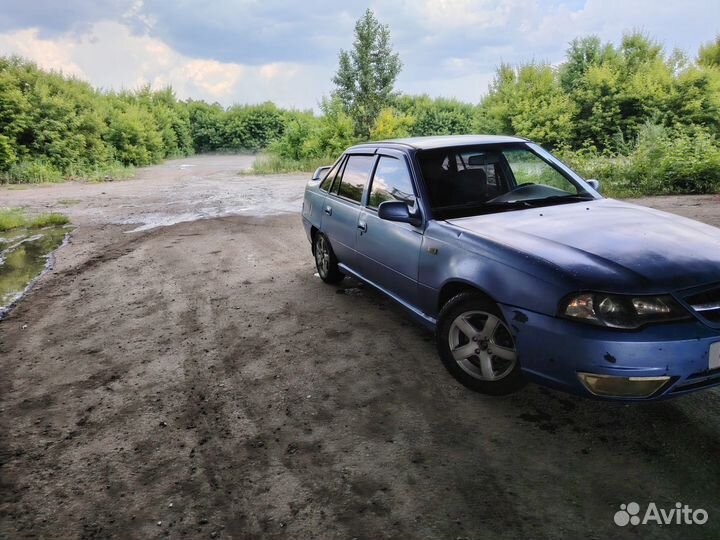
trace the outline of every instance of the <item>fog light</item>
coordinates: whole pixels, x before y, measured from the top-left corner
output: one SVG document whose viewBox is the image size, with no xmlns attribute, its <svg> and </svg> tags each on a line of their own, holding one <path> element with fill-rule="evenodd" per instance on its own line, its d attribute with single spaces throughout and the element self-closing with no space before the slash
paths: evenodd
<svg viewBox="0 0 720 540">
<path fill-rule="evenodd" d="M 641 398 L 650 397 L 666 384 L 670 377 L 666 376 L 654 377 L 623 377 L 579 372 L 578 377 L 587 389 L 593 394 L 598 396 L 609 397 Z"/>
</svg>

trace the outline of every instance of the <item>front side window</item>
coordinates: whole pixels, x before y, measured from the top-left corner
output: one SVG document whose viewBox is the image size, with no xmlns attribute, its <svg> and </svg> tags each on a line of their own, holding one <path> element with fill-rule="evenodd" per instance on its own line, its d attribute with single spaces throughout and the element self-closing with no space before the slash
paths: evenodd
<svg viewBox="0 0 720 540">
<path fill-rule="evenodd" d="M 339 196 L 359 203 L 361 201 L 364 188 L 372 172 L 375 161 L 375 156 L 355 155 L 349 155 L 337 193 Z"/>
<path fill-rule="evenodd" d="M 379 161 L 373 178 L 368 205 L 370 208 L 377 208 L 382 202 L 394 200 L 405 201 L 410 207 L 414 206 L 415 198 L 412 182 L 408 169 L 404 161 L 396 158 L 382 156 Z"/>
</svg>

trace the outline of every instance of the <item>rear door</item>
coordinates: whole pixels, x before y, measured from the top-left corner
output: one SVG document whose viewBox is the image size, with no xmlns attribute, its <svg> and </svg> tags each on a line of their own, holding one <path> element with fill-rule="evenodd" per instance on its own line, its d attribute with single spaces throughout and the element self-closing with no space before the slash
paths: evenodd
<svg viewBox="0 0 720 540">
<path fill-rule="evenodd" d="M 368 181 L 372 173 L 377 158 L 373 155 L 355 154 L 348 154 L 342 170 L 335 179 L 331 189 L 323 204 L 322 230 L 328 236 L 338 261 L 359 272 L 356 248 L 356 240 L 361 204 Z"/>
<path fill-rule="evenodd" d="M 368 193 L 366 206 L 361 211 L 358 227 L 357 249 L 361 267 L 360 271 L 366 278 L 411 304 L 416 305 L 418 267 L 419 257 L 423 235 L 423 229 L 410 224 L 386 221 L 378 217 L 377 208 L 383 202 L 393 200 L 405 201 L 413 210 L 418 202 L 407 160 L 403 153 L 389 150 L 381 150 L 384 155 L 380 155 Z"/>
<path fill-rule="evenodd" d="M 335 178 L 341 170 L 344 164 L 345 156 L 340 157 L 325 177 L 316 188 L 311 187 L 312 181 L 305 191 L 302 210 L 304 219 L 315 227 L 321 228 L 325 200 Z"/>
</svg>

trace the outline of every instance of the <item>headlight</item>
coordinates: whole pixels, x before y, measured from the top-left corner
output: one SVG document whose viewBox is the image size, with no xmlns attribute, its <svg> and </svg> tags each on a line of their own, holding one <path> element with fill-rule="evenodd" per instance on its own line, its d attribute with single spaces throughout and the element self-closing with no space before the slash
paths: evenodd
<svg viewBox="0 0 720 540">
<path fill-rule="evenodd" d="M 599 293 L 578 293 L 567 298 L 560 304 L 560 315 L 568 318 L 601 326 L 625 329 L 636 329 L 650 323 L 663 322 L 686 319 L 690 318 L 690 314 L 670 296 L 635 296 L 611 295 Z"/>
</svg>

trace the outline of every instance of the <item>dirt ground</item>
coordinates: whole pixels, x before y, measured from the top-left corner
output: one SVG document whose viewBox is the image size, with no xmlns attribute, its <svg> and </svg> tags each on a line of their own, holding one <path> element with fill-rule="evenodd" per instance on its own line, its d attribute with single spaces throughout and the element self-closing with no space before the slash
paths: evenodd
<svg viewBox="0 0 720 540">
<path fill-rule="evenodd" d="M 716 389 L 664 402 L 628 406 L 584 400 L 531 385 L 512 397 L 492 398 L 473 394 L 454 382 L 436 357 L 433 339 L 383 296 L 350 280 L 335 288 L 317 279 L 298 213 L 305 176 L 238 177 L 249 157 L 195 157 L 140 171 L 136 180 L 92 185 L 68 184 L 19 190 L 0 189 L 0 205 L 65 211 L 78 226 L 69 244 L 60 250 L 53 268 L 0 324 L 0 538 L 360 538 L 720 538 L 720 391 Z M 678 502 L 709 512 L 706 526 L 616 526 L 612 519 L 621 502 L 669 508 Z M 651 199 L 640 202 L 720 225 L 720 196 Z"/>
</svg>

